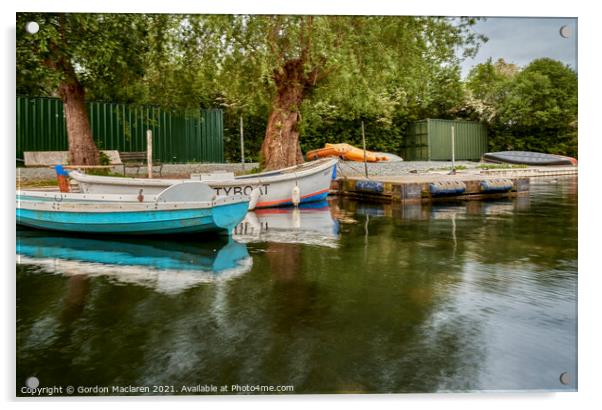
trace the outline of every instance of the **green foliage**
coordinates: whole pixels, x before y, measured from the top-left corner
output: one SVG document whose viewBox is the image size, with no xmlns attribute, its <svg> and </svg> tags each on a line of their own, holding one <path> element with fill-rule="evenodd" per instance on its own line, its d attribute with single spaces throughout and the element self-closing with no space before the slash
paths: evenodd
<svg viewBox="0 0 602 410">
<path fill-rule="evenodd" d="M 462 103 L 464 95 L 456 49 L 465 47 L 467 55 L 473 55 L 482 38 L 469 30 L 474 21 L 467 19 L 408 17 L 274 16 L 187 16 L 188 30 L 181 32 L 188 50 L 196 50 L 190 56 L 192 64 L 201 68 L 209 65 L 215 69 L 197 71 L 197 80 L 220 92 L 216 100 L 225 110 L 226 157 L 230 160 L 240 161 L 239 134 L 239 115 L 245 118 L 245 155 L 249 160 L 260 161 L 259 153 L 272 103 L 279 93 L 274 79 L 286 62 L 296 58 L 303 59 L 305 76 L 316 78 L 307 88 L 302 104 L 298 108 L 302 117 L 299 126 L 302 152 L 320 147 L 327 142 L 346 142 L 357 145 L 361 144 L 361 121 L 365 121 L 367 144 L 370 149 L 399 153 L 408 122 L 429 117 L 454 118 L 452 109 Z"/>
<path fill-rule="evenodd" d="M 327 141 L 341 142 L 341 137 L 357 143 L 360 121 L 364 118 L 371 133 L 370 146 L 396 151 L 406 122 L 425 116 L 445 116 L 447 111 L 462 99 L 462 90 L 455 47 L 474 47 L 468 53 L 473 53 L 480 39 L 469 30 L 472 21 L 441 18 L 401 17 L 284 16 L 182 16 L 183 23 L 174 35 L 179 40 L 174 42 L 175 55 L 186 55 L 184 60 L 172 59 L 166 77 L 178 82 L 171 89 L 186 90 L 196 95 L 183 97 L 167 92 L 158 93 L 158 97 L 169 95 L 169 101 L 154 101 L 161 104 L 178 101 L 177 105 L 185 105 L 189 101 L 218 104 L 225 110 L 226 157 L 238 161 L 240 157 L 238 117 L 242 114 L 245 120 L 245 145 L 247 158 L 257 161 L 271 106 L 278 93 L 275 77 L 288 60 L 303 59 L 305 76 L 314 78 L 299 109 L 301 116 L 300 127 L 302 150 L 314 149 Z"/>
<path fill-rule="evenodd" d="M 490 169 L 508 169 L 523 168 L 527 168 L 528 166 L 529 165 L 521 164 L 480 164 L 475 168 L 487 170 Z"/>
<path fill-rule="evenodd" d="M 135 92 L 137 81 L 144 76 L 147 55 L 150 46 L 147 28 L 155 20 L 153 16 L 137 14 L 17 13 L 17 94 L 56 96 L 59 82 L 74 77 L 86 90 L 91 98 L 117 100 L 124 102 L 136 100 L 140 96 Z M 27 21 L 35 21 L 41 26 L 37 34 L 28 34 L 24 28 Z"/>
<path fill-rule="evenodd" d="M 249 115 L 243 115 L 245 158 L 245 162 L 261 162 L 259 157 L 261 145 L 264 138 L 268 115 L 267 110 L 263 114 Z M 228 162 L 240 162 L 241 158 L 240 147 L 240 111 L 236 110 L 226 110 L 226 115 L 224 115 L 224 139 L 225 157 Z"/>
<path fill-rule="evenodd" d="M 483 121 L 488 125 L 490 151 L 511 150 L 523 150 L 577 156 L 577 75 L 573 70 L 559 62 L 551 59 L 544 58 L 535 60 L 522 70 L 511 68 L 502 61 L 492 65 L 491 61 L 477 66 L 471 72 L 467 81 L 468 96 L 464 115 Z"/>
<path fill-rule="evenodd" d="M 46 180 L 44 179 L 28 180 L 23 181 L 18 179 L 18 189 L 29 188 L 36 188 L 51 187 L 58 186 L 58 181 L 55 177 L 54 179 L 50 179 Z"/>
<path fill-rule="evenodd" d="M 105 166 L 110 164 L 110 160 L 109 156 L 104 153 L 103 151 L 99 151 L 99 165 Z"/>
<path fill-rule="evenodd" d="M 91 175 L 104 176 L 110 176 L 110 170 L 105 168 L 100 168 L 98 169 L 89 169 L 88 168 L 87 173 Z"/>
<path fill-rule="evenodd" d="M 183 15 L 17 13 L 17 92 L 28 95 L 56 96 L 57 83 L 69 72 L 61 69 L 61 64 L 71 64 L 78 81 L 85 87 L 87 99 L 160 106 L 169 109 L 193 109 L 217 107 L 223 108 L 226 160 L 240 162 L 239 117 L 244 117 L 246 161 L 258 161 L 269 114 L 279 93 L 275 79 L 287 61 L 302 59 L 304 76 L 315 81 L 307 85 L 300 106 L 300 139 L 303 152 L 320 147 L 327 142 L 346 142 L 361 147 L 361 121 L 365 123 L 367 148 L 399 154 L 409 122 L 428 118 L 479 120 L 487 124 L 491 150 L 520 149 L 557 153 L 575 156 L 577 147 L 577 75 L 570 69 L 551 59 L 536 60 L 522 70 L 502 60 L 480 64 L 473 69 L 464 83 L 460 76 L 458 49 L 465 56 L 474 55 L 483 37 L 471 30 L 475 20 L 438 17 Z M 34 20 L 40 24 L 40 31 L 33 36 L 24 31 L 25 22 Z"/>
</svg>

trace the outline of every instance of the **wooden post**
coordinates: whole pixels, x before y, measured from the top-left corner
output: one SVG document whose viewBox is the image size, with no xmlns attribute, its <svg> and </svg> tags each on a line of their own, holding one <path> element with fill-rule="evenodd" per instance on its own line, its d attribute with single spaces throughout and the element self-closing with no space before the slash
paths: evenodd
<svg viewBox="0 0 602 410">
<path fill-rule="evenodd" d="M 147 136 L 147 163 L 148 179 L 152 179 L 153 175 L 152 174 L 152 130 L 148 129 L 146 134 Z"/>
<path fill-rule="evenodd" d="M 455 127 L 453 126 L 451 126 L 451 140 L 452 160 L 452 172 L 455 172 Z"/>
<path fill-rule="evenodd" d="M 240 138 L 241 156 L 242 170 L 244 173 L 245 169 L 245 163 L 244 144 L 244 135 L 243 122 L 243 118 L 241 114 L 240 119 Z"/>
<path fill-rule="evenodd" d="M 364 160 L 365 176 L 368 177 L 368 171 L 366 157 L 366 147 L 365 136 L 364 123 L 362 120 L 361 124 L 362 128 L 362 136 L 363 148 Z"/>
</svg>

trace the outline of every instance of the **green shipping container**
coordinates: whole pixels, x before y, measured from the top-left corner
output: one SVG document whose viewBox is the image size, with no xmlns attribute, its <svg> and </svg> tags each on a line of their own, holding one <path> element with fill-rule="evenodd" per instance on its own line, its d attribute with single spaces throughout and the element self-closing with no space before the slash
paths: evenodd
<svg viewBox="0 0 602 410">
<path fill-rule="evenodd" d="M 427 119 L 410 124 L 402 150 L 402 157 L 408 161 L 448 161 L 452 160 L 451 137 L 452 125 L 455 130 L 455 160 L 479 160 L 487 150 L 487 132 L 484 125 L 477 122 L 456 120 Z"/>
<path fill-rule="evenodd" d="M 146 150 L 146 129 L 153 131 L 153 159 L 167 163 L 207 162 L 224 163 L 224 146 L 223 111 L 218 109 L 204 110 L 178 111 L 167 110 L 154 106 L 137 106 L 122 104 L 99 102 L 88 102 L 87 107 L 93 136 L 99 149 L 129 152 Z M 23 151 L 68 151 L 67 133 L 62 100 L 54 98 L 16 96 L 16 158 L 23 158 Z"/>
</svg>

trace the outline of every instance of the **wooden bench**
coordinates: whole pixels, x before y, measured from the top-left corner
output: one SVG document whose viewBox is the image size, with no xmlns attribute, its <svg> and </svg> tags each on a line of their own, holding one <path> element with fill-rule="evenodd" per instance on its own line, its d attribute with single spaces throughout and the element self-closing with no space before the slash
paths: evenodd
<svg viewBox="0 0 602 410">
<path fill-rule="evenodd" d="M 147 165 L 147 151 L 141 151 L 139 152 L 119 152 L 123 167 L 123 175 L 126 176 L 126 167 L 137 167 L 137 175 L 139 172 L 141 167 Z M 152 164 L 153 168 L 157 166 L 159 167 L 159 176 L 161 176 L 163 164 L 159 161 L 155 162 L 154 159 Z"/>
<path fill-rule="evenodd" d="M 88 165 L 65 165 L 68 163 L 69 153 L 68 151 L 25 151 L 23 163 L 27 167 L 53 167 L 58 164 L 62 164 L 66 169 L 79 169 L 110 168 L 114 166 L 118 166 L 123 165 L 118 151 L 114 150 L 104 150 L 100 152 L 103 152 L 109 160 L 109 164 L 92 166 Z"/>
</svg>

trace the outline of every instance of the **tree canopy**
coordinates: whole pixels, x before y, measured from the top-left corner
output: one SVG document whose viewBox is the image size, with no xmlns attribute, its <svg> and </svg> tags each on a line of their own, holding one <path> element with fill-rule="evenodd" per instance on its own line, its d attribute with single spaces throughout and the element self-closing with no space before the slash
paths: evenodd
<svg viewBox="0 0 602 410">
<path fill-rule="evenodd" d="M 148 33 L 154 18 L 145 15 L 123 14 L 21 13 L 17 14 L 17 92 L 24 94 L 48 94 L 58 96 L 64 101 L 71 164 L 94 165 L 99 164 L 99 154 L 94 142 L 85 105 L 86 93 L 107 96 L 112 99 L 135 100 L 134 96 L 127 93 L 132 87 L 125 84 L 134 84 L 144 76 L 145 58 L 153 42 Z M 24 27 L 29 20 L 39 23 L 40 29 L 36 34 L 25 33 Z"/>
<path fill-rule="evenodd" d="M 174 16 L 182 22 L 173 33 L 176 39 L 171 59 L 176 75 L 167 75 L 171 79 L 186 79 L 188 89 L 194 88 L 199 94 L 188 101 L 200 101 L 209 96 L 233 113 L 241 113 L 247 116 L 265 116 L 267 120 L 262 150 L 267 163 L 287 146 L 288 152 L 270 167 L 277 167 L 299 162 L 301 155 L 299 144 L 316 143 L 311 137 L 316 127 L 334 120 L 352 121 L 362 118 L 369 118 L 389 128 L 398 116 L 418 118 L 428 113 L 445 111 L 462 99 L 457 49 L 463 49 L 466 56 L 474 54 L 482 37 L 470 31 L 475 19 L 455 19 L 439 17 L 325 16 L 202 16 Z"/>
<path fill-rule="evenodd" d="M 60 83 L 71 77 L 81 86 L 87 99 L 158 105 L 169 108 L 202 108 L 219 107 L 225 110 L 226 155 L 231 159 L 238 158 L 238 116 L 245 118 L 246 158 L 263 161 L 269 169 L 302 161 L 302 152 L 321 146 L 325 142 L 360 142 L 360 121 L 365 121 L 369 148 L 399 153 L 408 122 L 427 118 L 462 118 L 483 121 L 488 126 L 492 151 L 500 148 L 529 149 L 570 154 L 576 154 L 576 74 L 569 68 L 549 59 L 537 60 L 522 69 L 503 60 L 477 65 L 463 82 L 459 65 L 463 57 L 474 56 L 485 38 L 472 30 L 476 19 L 443 17 L 207 15 L 51 14 L 20 13 L 17 17 L 17 92 L 31 95 L 60 95 Z M 37 35 L 26 34 L 20 27 L 30 20 L 39 21 L 41 29 Z"/>
<path fill-rule="evenodd" d="M 134 96 L 124 95 L 122 91 L 133 90 L 132 85 L 144 76 L 148 53 L 152 45 L 148 30 L 155 25 L 155 19 L 143 14 L 103 14 L 39 13 L 17 13 L 17 92 L 22 94 L 45 95 L 57 95 L 58 83 L 73 74 L 90 94 L 122 100 L 134 99 Z M 28 34 L 23 28 L 28 21 L 35 21 L 41 26 L 37 34 Z"/>
<path fill-rule="evenodd" d="M 533 61 L 522 70 L 501 60 L 494 64 L 490 61 L 476 66 L 470 73 L 466 84 L 469 92 L 467 102 L 473 118 L 483 121 L 488 125 L 491 150 L 524 150 L 545 152 L 577 156 L 577 75 L 572 69 L 557 61 L 547 58 L 542 58 Z"/>
</svg>

